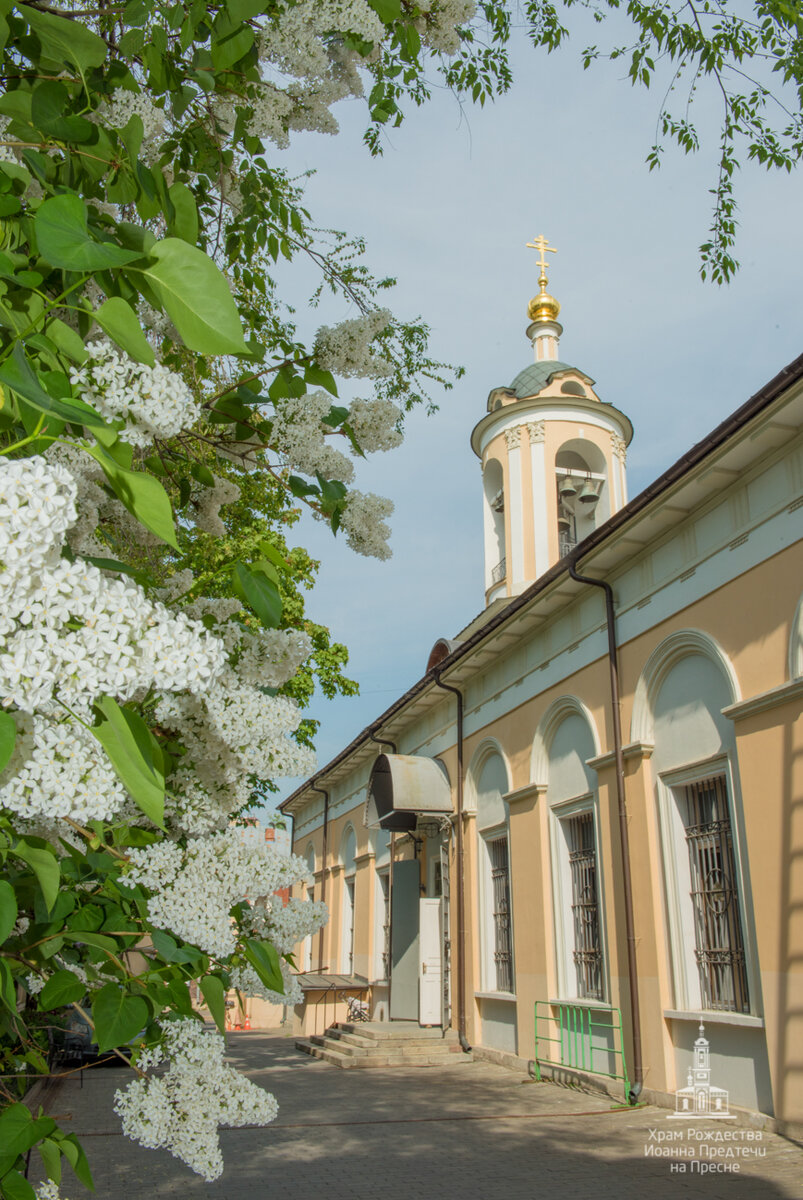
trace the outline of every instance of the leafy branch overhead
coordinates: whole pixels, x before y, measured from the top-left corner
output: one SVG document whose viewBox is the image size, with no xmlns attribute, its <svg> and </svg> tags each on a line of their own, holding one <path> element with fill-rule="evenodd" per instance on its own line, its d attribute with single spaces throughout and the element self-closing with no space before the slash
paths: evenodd
<svg viewBox="0 0 803 1200">
<path fill-rule="evenodd" d="M 337 131 L 334 107 L 349 96 L 366 101 L 369 149 L 440 81 L 481 105 L 512 86 L 508 48 L 522 15 L 535 47 L 554 52 L 567 40 L 572 4 L 529 3 L 523 9 L 469 0 L 251 0 L 56 4 L 0 2 L 0 846 L 0 1198 L 56 1200 L 65 1163 L 87 1187 L 92 1175 L 78 1140 L 20 1102 L 29 1078 L 45 1073 L 67 1031 L 131 1065 L 132 1075 L 115 1100 L 125 1134 L 166 1148 L 208 1181 L 223 1171 L 218 1126 L 272 1121 L 277 1103 L 224 1061 L 226 995 L 253 995 L 292 1005 L 301 998 L 293 953 L 326 919 L 325 906 L 310 899 L 306 862 L 267 849 L 243 815 L 282 778 L 312 771 L 314 725 L 301 712 L 317 686 L 326 696 L 354 693 L 345 649 L 303 611 L 317 566 L 292 537 L 305 506 L 359 553 L 387 558 L 391 502 L 354 487 L 363 458 L 399 445 L 407 412 L 461 373 L 430 357 L 426 324 L 397 318 L 385 304 L 393 282 L 367 270 L 362 240 L 315 224 L 300 185 L 276 165 L 275 151 L 300 130 Z M 670 101 L 687 89 L 679 110 L 662 103 L 651 167 L 659 164 L 661 136 L 692 152 L 700 144 L 690 104 L 704 79 L 719 91 L 723 117 L 712 235 L 703 247 L 702 270 L 721 282 L 734 271 L 735 181 L 740 155 L 787 170 L 800 158 L 801 50 L 797 10 L 764 2 L 737 16 L 721 5 L 669 7 L 607 0 L 591 13 L 626 36 L 606 56 L 627 61 L 632 82 L 649 87 L 664 72 Z M 314 278 L 310 309 L 325 301 L 338 318 L 305 336 L 279 284 L 295 269 Z M 26 1176 L 32 1160 L 49 1179 L 35 1189 Z M 588 66 L 604 53 L 593 45 L 583 55 Z"/>
</svg>

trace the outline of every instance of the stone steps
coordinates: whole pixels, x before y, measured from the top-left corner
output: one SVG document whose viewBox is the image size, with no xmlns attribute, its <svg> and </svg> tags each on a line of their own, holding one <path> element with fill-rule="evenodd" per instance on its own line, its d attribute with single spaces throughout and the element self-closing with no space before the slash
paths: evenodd
<svg viewBox="0 0 803 1200">
<path fill-rule="evenodd" d="M 295 1040 L 295 1048 L 312 1056 L 345 1069 L 378 1067 L 455 1065 L 470 1062 L 473 1056 L 462 1052 L 455 1030 L 425 1029 L 412 1024 L 408 1026 L 367 1022 L 358 1024 L 336 1023 L 323 1034 Z"/>
</svg>

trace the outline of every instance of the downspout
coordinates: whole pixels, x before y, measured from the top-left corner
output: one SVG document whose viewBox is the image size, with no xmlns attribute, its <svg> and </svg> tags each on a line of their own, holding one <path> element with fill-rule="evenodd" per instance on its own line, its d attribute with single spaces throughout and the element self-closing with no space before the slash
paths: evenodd
<svg viewBox="0 0 803 1200">
<path fill-rule="evenodd" d="M 464 849 L 463 826 L 464 784 L 463 755 L 463 695 L 460 690 L 441 681 L 440 672 L 436 669 L 434 673 L 434 679 L 437 686 L 455 695 L 457 699 L 457 808 L 456 831 L 457 885 L 456 891 L 457 903 L 457 935 L 459 968 L 457 974 L 458 1012 L 458 1034 L 460 1045 L 464 1052 L 469 1052 L 471 1048 L 466 1035 L 466 996 L 465 979 L 466 941 L 464 887 Z"/>
<path fill-rule="evenodd" d="M 321 901 L 325 903 L 326 893 L 328 842 L 329 794 L 328 789 L 323 789 L 312 783 L 309 789 L 324 795 L 323 826 L 322 862 L 321 883 Z M 319 964 L 318 969 L 320 974 L 323 970 L 324 925 L 322 925 L 319 932 Z"/>
<path fill-rule="evenodd" d="M 620 702 L 613 590 L 606 581 L 582 575 L 576 569 L 574 560 L 570 559 L 568 565 L 570 577 L 576 581 L 601 588 L 605 593 L 613 735 L 622 863 L 622 880 L 626 930 L 627 954 L 633 1045 L 633 1085 L 628 1096 L 629 1103 L 636 1103 L 643 1087 L 643 1072 L 638 981 L 637 972 L 630 859 L 621 729 Z"/>
</svg>

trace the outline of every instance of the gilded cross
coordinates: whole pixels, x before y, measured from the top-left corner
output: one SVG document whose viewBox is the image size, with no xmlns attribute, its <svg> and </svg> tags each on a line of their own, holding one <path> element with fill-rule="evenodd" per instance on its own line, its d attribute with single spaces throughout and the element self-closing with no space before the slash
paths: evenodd
<svg viewBox="0 0 803 1200">
<path fill-rule="evenodd" d="M 550 246 L 547 239 L 542 235 L 538 235 L 532 243 L 527 243 L 527 248 L 533 248 L 539 252 L 539 264 L 542 274 L 546 272 L 547 264 L 545 257 L 545 252 L 557 253 L 557 248 Z"/>
</svg>

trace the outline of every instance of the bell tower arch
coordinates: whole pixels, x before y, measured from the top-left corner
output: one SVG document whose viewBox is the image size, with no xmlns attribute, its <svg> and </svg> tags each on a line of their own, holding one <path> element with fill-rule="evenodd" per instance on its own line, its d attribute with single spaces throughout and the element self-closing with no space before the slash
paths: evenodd
<svg viewBox="0 0 803 1200">
<path fill-rule="evenodd" d="M 519 373 L 508 387 L 495 387 L 488 396 L 487 412 L 473 430 L 470 444 L 481 461 L 483 484 L 486 604 L 517 595 L 568 553 L 627 502 L 626 451 L 634 432 L 627 415 L 599 398 L 592 377 L 559 358 L 559 343 L 563 329 L 557 319 L 561 306 L 548 292 L 546 253 L 555 251 L 541 235 L 528 245 L 539 252 L 539 292 L 528 304 L 527 336 L 533 348 L 533 362 Z"/>
</svg>

